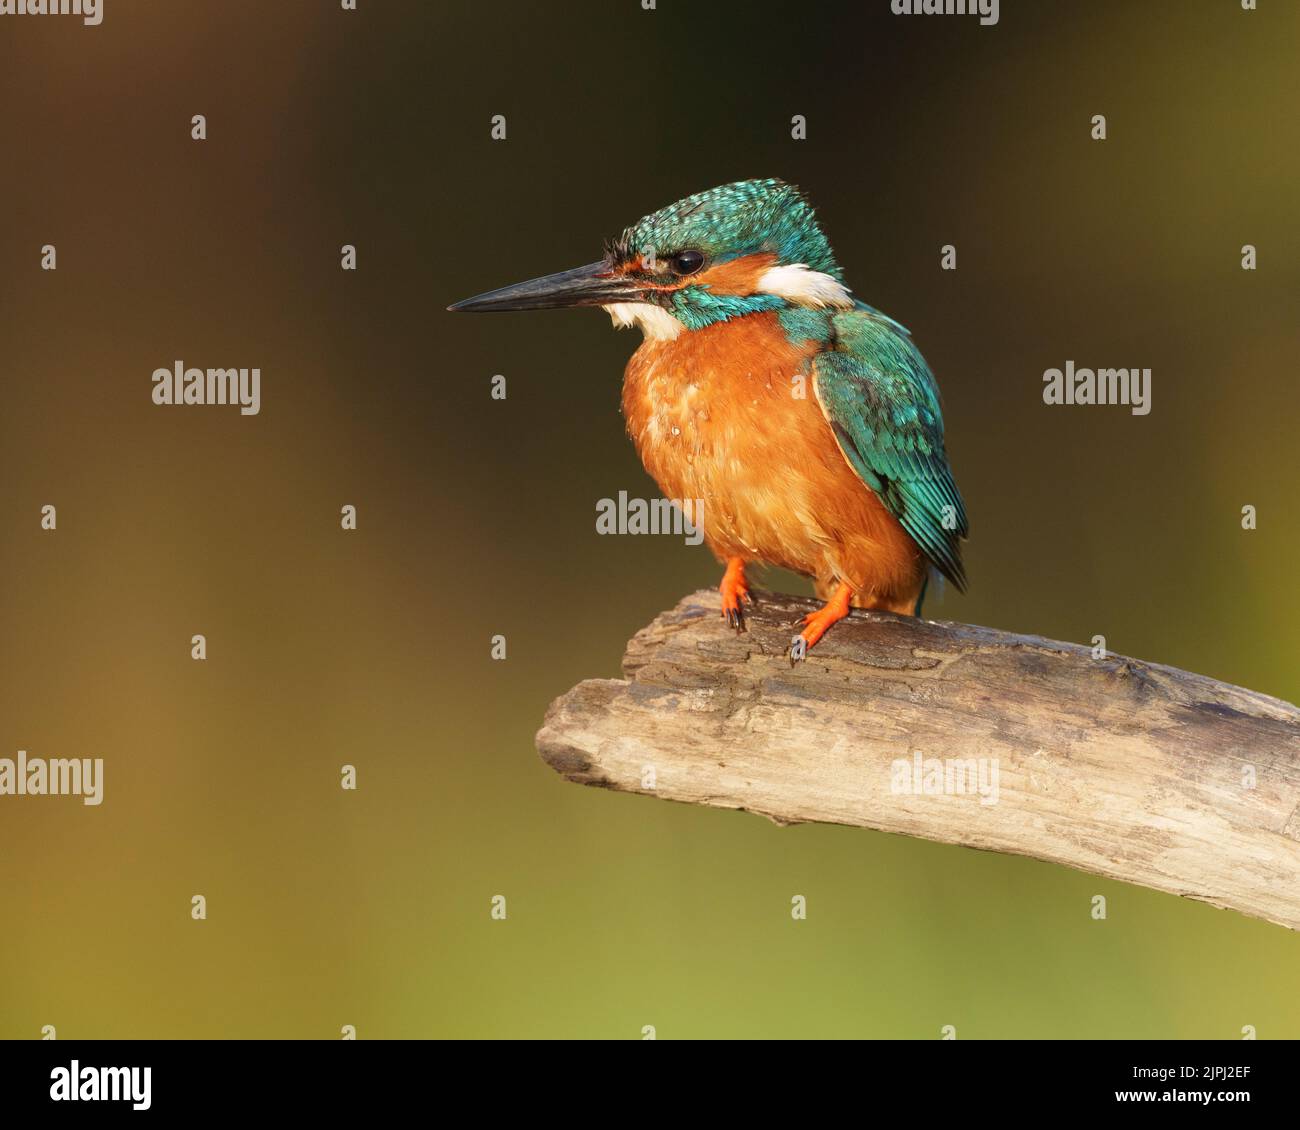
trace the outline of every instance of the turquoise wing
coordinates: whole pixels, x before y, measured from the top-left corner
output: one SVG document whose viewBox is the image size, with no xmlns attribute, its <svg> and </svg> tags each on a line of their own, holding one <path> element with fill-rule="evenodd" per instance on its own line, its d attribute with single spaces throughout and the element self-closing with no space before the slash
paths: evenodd
<svg viewBox="0 0 1300 1130">
<path fill-rule="evenodd" d="M 845 457 L 866 485 L 876 493 L 937 569 L 963 592 L 967 581 L 961 558 L 961 541 L 969 532 L 964 504 L 955 484 L 944 447 L 943 423 L 937 387 L 931 372 L 903 327 L 861 304 L 856 310 L 835 315 L 832 344 L 812 360 L 814 392 Z"/>
</svg>

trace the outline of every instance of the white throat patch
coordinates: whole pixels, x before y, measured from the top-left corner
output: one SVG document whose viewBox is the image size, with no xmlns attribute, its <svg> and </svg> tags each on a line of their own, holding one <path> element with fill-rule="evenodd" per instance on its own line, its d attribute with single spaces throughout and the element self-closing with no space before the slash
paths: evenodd
<svg viewBox="0 0 1300 1130">
<path fill-rule="evenodd" d="M 812 270 L 803 264 L 792 264 L 773 267 L 764 272 L 757 282 L 757 292 L 776 295 L 802 305 L 819 308 L 828 306 L 843 309 L 852 309 L 853 301 L 845 287 L 830 275 Z"/>
<path fill-rule="evenodd" d="M 614 325 L 620 328 L 638 326 L 642 331 L 646 340 L 657 341 L 675 340 L 686 327 L 669 312 L 654 304 L 637 302 L 605 304 L 602 308 L 610 315 Z"/>
</svg>

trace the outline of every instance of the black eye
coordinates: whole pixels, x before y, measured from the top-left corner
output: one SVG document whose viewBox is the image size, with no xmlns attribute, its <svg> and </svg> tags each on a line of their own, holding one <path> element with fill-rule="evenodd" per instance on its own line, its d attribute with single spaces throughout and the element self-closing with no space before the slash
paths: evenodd
<svg viewBox="0 0 1300 1130">
<path fill-rule="evenodd" d="M 703 254 L 694 250 L 685 250 L 674 255 L 671 261 L 671 268 L 676 275 L 689 275 L 695 273 L 703 266 L 704 260 Z"/>
</svg>

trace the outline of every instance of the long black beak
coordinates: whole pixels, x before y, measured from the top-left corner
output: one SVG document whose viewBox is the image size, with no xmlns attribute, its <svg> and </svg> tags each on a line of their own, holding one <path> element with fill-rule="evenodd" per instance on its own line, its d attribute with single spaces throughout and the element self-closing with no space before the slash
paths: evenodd
<svg viewBox="0 0 1300 1130">
<path fill-rule="evenodd" d="M 607 262 L 601 261 L 570 270 L 519 283 L 472 297 L 449 306 L 447 310 L 459 312 L 490 312 L 589 306 L 637 300 L 644 293 L 636 282 L 614 273 Z"/>
</svg>

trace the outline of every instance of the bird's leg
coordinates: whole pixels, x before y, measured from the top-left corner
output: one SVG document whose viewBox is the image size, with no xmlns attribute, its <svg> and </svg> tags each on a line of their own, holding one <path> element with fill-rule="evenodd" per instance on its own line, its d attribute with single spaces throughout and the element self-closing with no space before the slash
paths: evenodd
<svg viewBox="0 0 1300 1130">
<path fill-rule="evenodd" d="M 791 664 L 804 660 L 809 649 L 815 645 L 832 625 L 845 618 L 849 613 L 853 590 L 849 584 L 840 582 L 825 606 L 816 612 L 806 615 L 802 620 L 803 630 L 793 638 L 790 650 Z"/>
<path fill-rule="evenodd" d="M 745 566 L 744 558 L 732 557 L 727 560 L 725 572 L 719 587 L 722 600 L 722 615 L 729 625 L 739 632 L 745 630 L 743 604 L 752 602 L 744 572 Z"/>
</svg>

